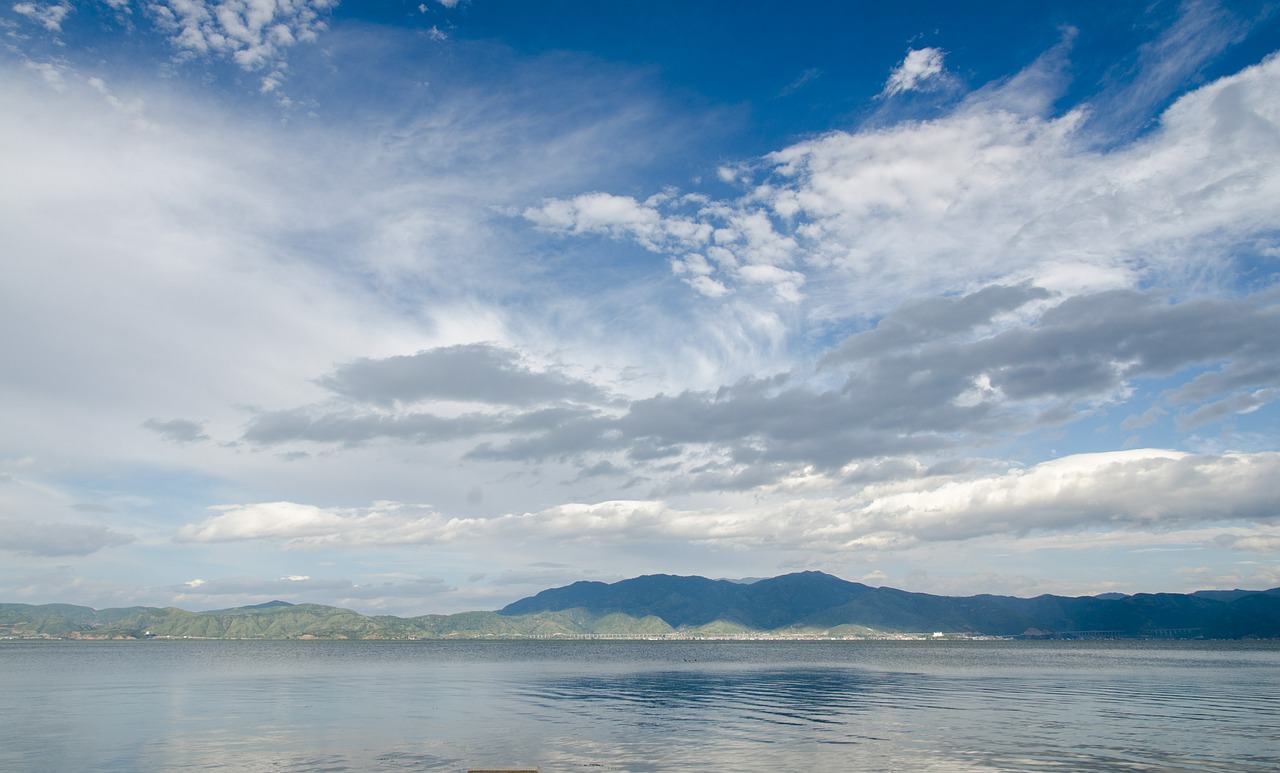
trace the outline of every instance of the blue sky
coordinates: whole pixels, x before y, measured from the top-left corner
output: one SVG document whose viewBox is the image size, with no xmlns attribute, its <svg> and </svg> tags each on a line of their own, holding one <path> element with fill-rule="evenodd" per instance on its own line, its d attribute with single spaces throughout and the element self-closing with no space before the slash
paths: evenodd
<svg viewBox="0 0 1280 773">
<path fill-rule="evenodd" d="M 953 595 L 1172 591 L 1280 585 L 1280 467 L 1276 401 L 1280 370 L 1280 13 L 1267 3 L 680 3 L 105 0 L 75 3 L 28 0 L 0 7 L 0 233 L 0 359 L 0 600 L 219 608 L 280 598 L 404 615 L 492 608 L 553 585 L 662 572 L 739 578 L 815 569 L 871 584 Z"/>
</svg>

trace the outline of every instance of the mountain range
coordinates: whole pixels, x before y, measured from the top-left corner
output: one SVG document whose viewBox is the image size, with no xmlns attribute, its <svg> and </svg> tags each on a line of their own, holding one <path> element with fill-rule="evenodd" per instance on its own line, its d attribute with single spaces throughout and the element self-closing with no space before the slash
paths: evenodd
<svg viewBox="0 0 1280 773">
<path fill-rule="evenodd" d="M 612 583 L 582 582 L 545 591 L 507 606 L 499 613 L 512 616 L 579 608 L 595 615 L 622 613 L 633 617 L 656 616 L 677 629 L 726 622 L 761 631 L 830 629 L 851 624 L 884 631 L 938 631 L 1001 636 L 1081 633 L 1138 636 L 1168 635 L 1172 630 L 1213 638 L 1280 637 L 1280 588 L 1263 591 L 1202 591 L 1190 594 L 1109 594 L 1105 597 L 1068 597 L 1044 595 L 1030 599 L 992 595 L 945 597 L 849 582 L 821 572 L 800 572 L 746 584 L 695 577 L 652 575 Z"/>
<path fill-rule="evenodd" d="M 1280 638 L 1280 589 L 1069 597 L 1046 595 L 1030 598 L 990 595 L 947 597 L 865 585 L 818 572 L 803 572 L 749 582 L 653 574 L 612 583 L 578 582 L 521 599 L 497 611 L 411 617 L 367 616 L 344 608 L 278 601 L 224 610 L 192 612 L 176 608 L 132 607 L 100 610 L 65 604 L 0 604 L 0 637 L 79 638 L 421 639 L 432 638 L 793 636 L 872 638 L 935 632 L 954 635 L 1041 638 Z"/>
</svg>

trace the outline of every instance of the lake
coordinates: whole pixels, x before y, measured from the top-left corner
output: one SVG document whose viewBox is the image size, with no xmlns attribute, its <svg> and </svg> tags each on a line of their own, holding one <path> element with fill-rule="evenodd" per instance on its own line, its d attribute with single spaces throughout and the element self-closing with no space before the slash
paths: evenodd
<svg viewBox="0 0 1280 773">
<path fill-rule="evenodd" d="M 1140 771 L 1280 771 L 1280 642 L 1051 642 L 519 641 L 515 642 L 149 641 L 130 642 L 0 641 L 0 771 L 152 771 L 226 769 L 274 771 L 466 770 L 470 768 L 540 767 L 544 773 L 628 771 Z"/>
</svg>

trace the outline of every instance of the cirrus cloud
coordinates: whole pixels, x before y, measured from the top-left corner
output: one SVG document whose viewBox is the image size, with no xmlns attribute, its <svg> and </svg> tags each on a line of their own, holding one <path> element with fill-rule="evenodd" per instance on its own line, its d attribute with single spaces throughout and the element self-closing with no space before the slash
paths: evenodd
<svg viewBox="0 0 1280 773">
<path fill-rule="evenodd" d="M 31 556 L 48 557 L 80 557 L 89 555 L 108 548 L 122 546 L 135 541 L 135 537 L 102 525 L 65 522 L 34 521 L 18 517 L 0 516 L 0 549 Z"/>
</svg>

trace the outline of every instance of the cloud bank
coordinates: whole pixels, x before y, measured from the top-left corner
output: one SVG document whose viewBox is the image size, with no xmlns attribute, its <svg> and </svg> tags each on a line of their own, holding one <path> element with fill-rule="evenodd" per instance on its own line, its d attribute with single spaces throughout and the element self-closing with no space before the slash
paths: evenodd
<svg viewBox="0 0 1280 773">
<path fill-rule="evenodd" d="M 750 578 L 809 568 L 927 591 L 1190 590 L 1275 576 L 1276 395 L 1280 392 L 1276 259 L 1280 254 L 1280 56 L 1264 52 L 1269 10 L 1198 3 L 1148 9 L 1140 31 L 1132 20 L 1011 20 L 1044 52 L 1013 72 L 987 39 L 936 31 L 807 51 L 750 76 L 691 67 L 684 48 L 638 62 L 625 48 L 575 50 L 557 27 L 513 31 L 484 4 L 437 3 L 395 21 L 329 2 L 114 2 L 90 6 L 28 1 L 1 8 L 0 150 L 7 184 L 0 193 L 8 281 L 1 284 L 0 388 L 0 590 L 28 600 L 47 589 L 132 603 L 190 598 L 221 605 L 280 596 L 410 612 L 443 611 L 436 604 L 496 606 L 547 584 L 661 571 Z M 1110 35 L 1130 42 L 1105 62 L 1094 44 Z"/>
</svg>

